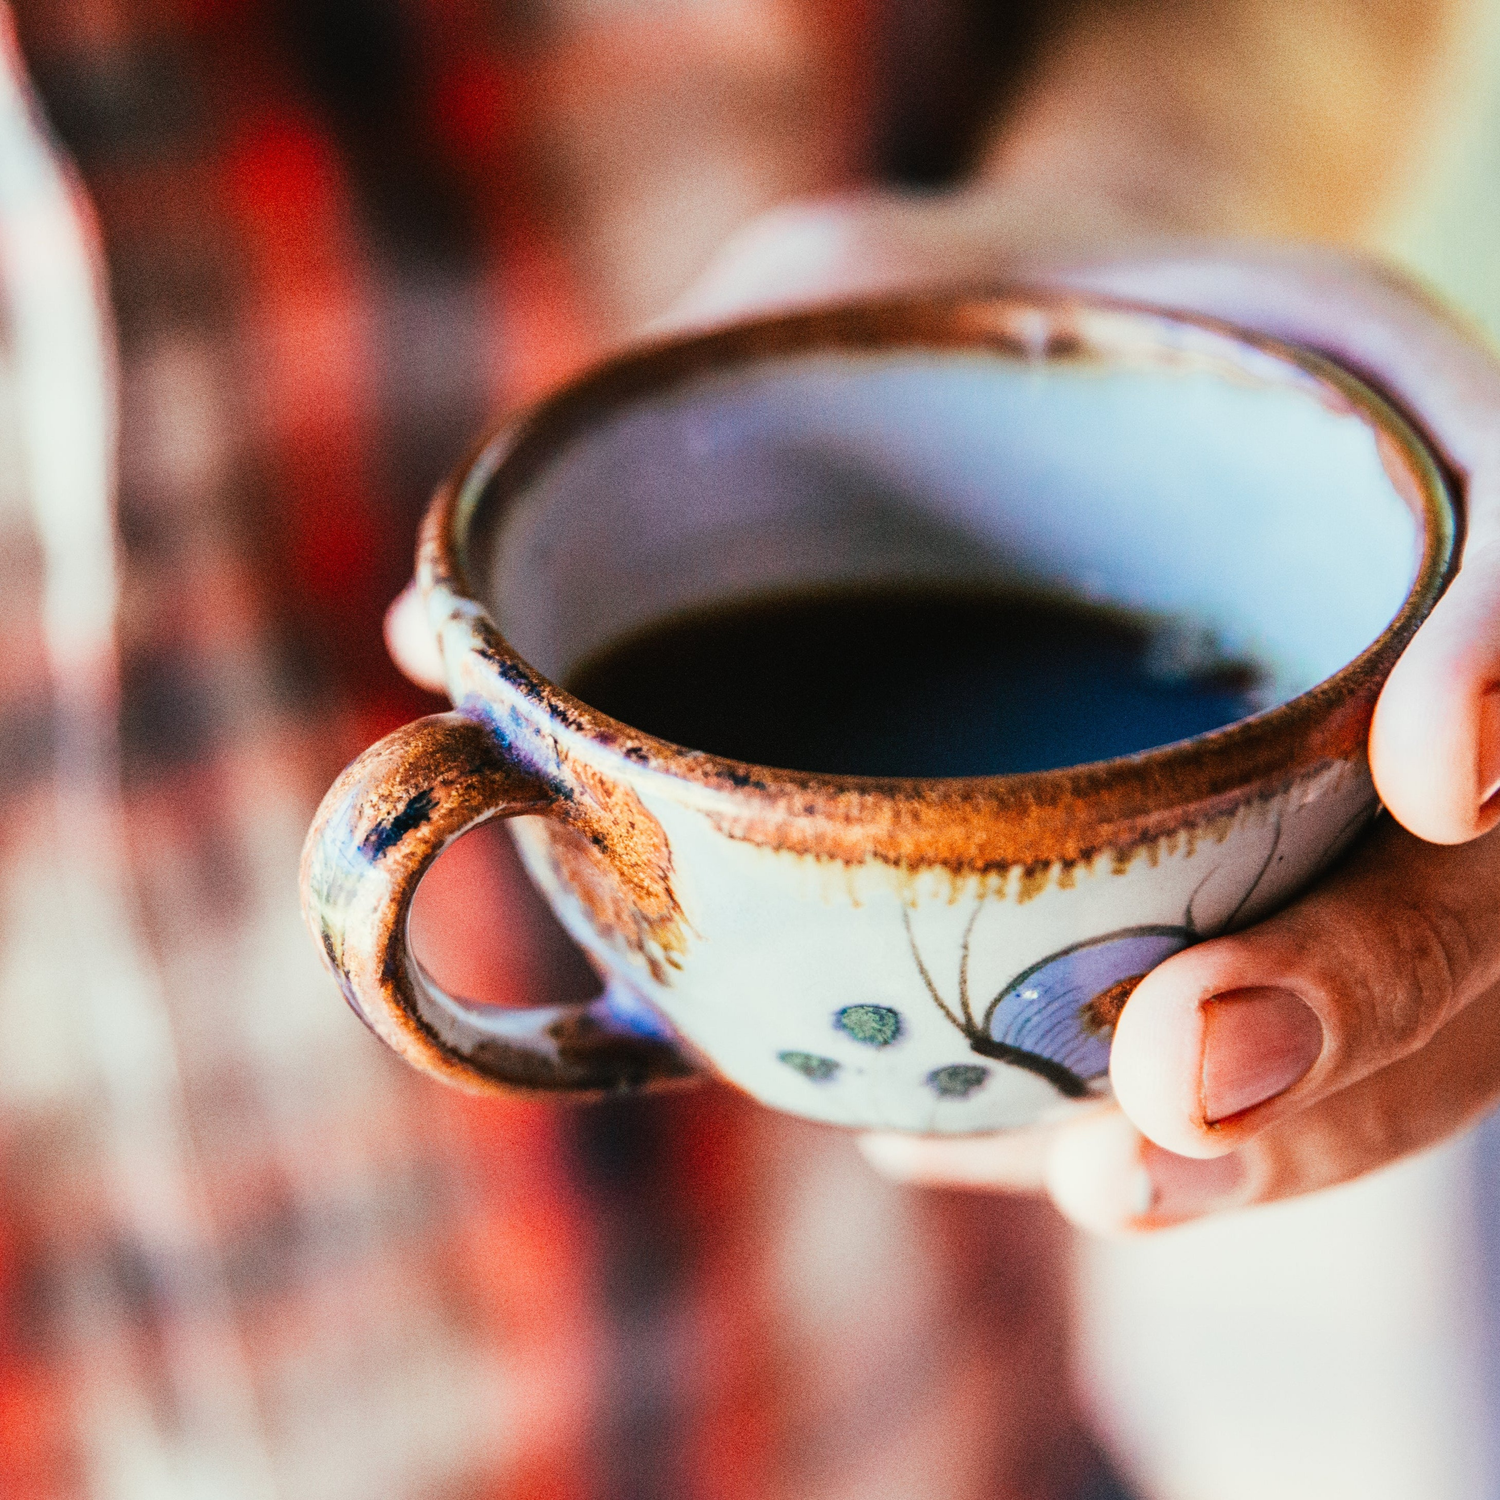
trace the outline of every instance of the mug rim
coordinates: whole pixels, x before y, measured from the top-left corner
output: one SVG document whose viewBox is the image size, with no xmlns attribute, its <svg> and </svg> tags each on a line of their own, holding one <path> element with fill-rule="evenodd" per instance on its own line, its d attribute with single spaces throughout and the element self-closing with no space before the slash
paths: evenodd
<svg viewBox="0 0 1500 1500">
<path fill-rule="evenodd" d="M 968 871 L 1089 861 L 1104 850 L 1125 851 L 1222 817 L 1247 801 L 1272 797 L 1334 763 L 1363 757 L 1375 701 L 1388 673 L 1457 571 L 1464 529 L 1459 485 L 1417 423 L 1382 389 L 1322 353 L 1216 318 L 1121 298 L 1014 284 L 983 291 L 851 301 L 753 319 L 637 345 L 599 363 L 486 433 L 434 496 L 420 531 L 416 575 L 457 706 L 489 715 L 501 707 L 552 738 L 554 754 L 627 776 L 664 775 L 704 807 L 730 836 L 855 863 L 872 856 L 903 866 L 943 865 Z M 868 777 L 766 767 L 675 744 L 604 714 L 534 669 L 504 638 L 470 583 L 469 564 L 476 542 L 496 527 L 509 502 L 578 433 L 634 401 L 693 379 L 793 355 L 964 352 L 1025 359 L 1078 360 L 1093 356 L 1082 325 L 1102 313 L 1133 321 L 1154 357 L 1214 348 L 1242 366 L 1257 356 L 1308 382 L 1326 403 L 1354 411 L 1371 427 L 1388 474 L 1422 530 L 1422 558 L 1398 611 L 1369 645 L 1343 667 L 1287 701 L 1199 735 L 1114 758 L 1045 770 L 962 778 Z"/>
</svg>

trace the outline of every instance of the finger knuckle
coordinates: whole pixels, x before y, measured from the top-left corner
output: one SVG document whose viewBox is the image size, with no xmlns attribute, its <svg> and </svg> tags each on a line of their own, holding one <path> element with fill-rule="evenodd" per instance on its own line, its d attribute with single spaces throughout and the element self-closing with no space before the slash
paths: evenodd
<svg viewBox="0 0 1500 1500">
<path fill-rule="evenodd" d="M 1385 1056 L 1400 1056 L 1421 1048 L 1450 1019 L 1462 1002 L 1464 976 L 1475 966 L 1476 937 L 1459 914 L 1446 908 L 1425 906 L 1401 910 L 1387 925 L 1385 949 L 1369 970 L 1367 1003 L 1361 1008 L 1370 1021 L 1376 1048 Z"/>
</svg>

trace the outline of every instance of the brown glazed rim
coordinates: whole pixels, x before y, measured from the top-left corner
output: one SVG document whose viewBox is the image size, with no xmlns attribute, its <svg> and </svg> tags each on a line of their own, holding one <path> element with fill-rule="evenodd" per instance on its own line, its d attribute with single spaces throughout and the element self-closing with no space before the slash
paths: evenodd
<svg viewBox="0 0 1500 1500">
<path fill-rule="evenodd" d="M 463 683 L 462 706 L 550 739 L 559 774 L 573 757 L 620 774 L 655 772 L 687 785 L 725 831 L 753 842 L 851 860 L 875 856 L 903 866 L 936 863 L 969 870 L 1092 859 L 1102 849 L 1125 850 L 1220 816 L 1252 798 L 1270 796 L 1331 763 L 1362 758 L 1374 704 L 1386 676 L 1457 570 L 1462 525 L 1455 486 L 1407 417 L 1368 383 L 1316 352 L 1219 321 L 1128 301 L 1013 287 L 981 295 L 927 296 L 847 304 L 750 321 L 634 349 L 607 361 L 487 436 L 436 495 L 424 521 L 418 551 L 418 582 L 448 654 L 462 641 L 467 661 L 447 663 L 450 683 Z M 1366 650 L 1332 676 L 1284 703 L 1209 733 L 1122 758 L 1039 772 L 957 779 L 875 779 L 760 767 L 675 745 L 606 716 L 540 675 L 512 650 L 479 603 L 468 577 L 468 560 L 487 546 L 505 509 L 572 438 L 632 402 L 693 380 L 793 354 L 927 352 L 987 353 L 1012 360 L 1217 367 L 1227 378 L 1263 379 L 1268 359 L 1288 385 L 1303 385 L 1327 406 L 1360 414 L 1374 429 L 1388 473 L 1423 527 L 1422 563 L 1398 613 Z M 1089 322 L 1110 318 L 1133 337 L 1097 348 L 1089 342 Z"/>
</svg>

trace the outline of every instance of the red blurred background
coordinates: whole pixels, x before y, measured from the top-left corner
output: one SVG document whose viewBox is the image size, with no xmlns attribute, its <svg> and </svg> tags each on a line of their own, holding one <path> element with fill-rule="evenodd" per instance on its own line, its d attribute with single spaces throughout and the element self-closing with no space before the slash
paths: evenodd
<svg viewBox="0 0 1500 1500">
<path fill-rule="evenodd" d="M 297 921 L 293 875 L 302 828 L 333 772 L 374 737 L 433 706 L 386 661 L 380 616 L 408 574 L 416 522 L 430 490 L 490 418 L 559 380 L 666 308 L 731 230 L 774 202 L 874 180 L 938 183 L 956 172 L 1032 33 L 1026 6 L 977 16 L 916 0 L 498 0 L 30 0 L 15 12 L 27 67 L 98 216 L 118 358 L 121 719 L 129 963 L 117 969 L 65 920 L 74 837 L 57 831 L 49 725 L 57 712 L 39 632 L 46 567 L 17 494 L 0 507 L 8 584 L 0 694 L 0 1205 L 0 1494 L 11 1496 L 597 1497 L 1114 1494 L 1069 1396 L 1065 1246 L 1047 1208 L 880 1186 L 838 1134 L 771 1117 L 710 1086 L 659 1102 L 572 1109 L 463 1097 L 403 1070 L 342 1009 Z M 516 999 L 587 982 L 496 838 L 451 855 L 428 906 Z M 84 1001 L 78 973 L 129 968 L 136 990 Z"/>
</svg>

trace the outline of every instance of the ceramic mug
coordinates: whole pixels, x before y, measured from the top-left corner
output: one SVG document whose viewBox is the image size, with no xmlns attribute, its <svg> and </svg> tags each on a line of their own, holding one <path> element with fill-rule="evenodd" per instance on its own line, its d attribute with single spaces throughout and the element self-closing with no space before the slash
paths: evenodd
<svg viewBox="0 0 1500 1500">
<path fill-rule="evenodd" d="M 494 435 L 433 503 L 420 541 L 417 577 L 457 711 L 411 723 L 356 759 L 325 797 L 303 851 L 303 911 L 345 996 L 374 1032 L 414 1064 L 461 1084 L 580 1093 L 642 1088 L 712 1069 L 770 1106 L 841 1125 L 948 1133 L 1022 1126 L 1105 1090 L 1113 1022 L 1140 977 L 1189 943 L 1263 918 L 1324 870 L 1377 811 L 1365 746 L 1381 683 L 1456 568 L 1459 522 L 1451 485 L 1426 443 L 1380 394 L 1323 357 L 1208 320 L 1095 298 L 1012 291 L 982 298 L 912 299 L 782 316 L 631 352 L 600 368 Z M 1038 773 L 955 780 L 879 780 L 752 766 L 665 742 L 597 712 L 558 685 L 600 646 L 673 612 L 795 588 L 937 581 L 1060 589 L 1151 614 L 1268 669 L 1268 706 L 1225 728 L 1124 758 Z M 485 1008 L 444 993 L 412 958 L 406 927 L 415 885 L 444 846 L 483 819 L 509 818 L 529 871 L 606 982 L 594 1003 L 524 1010 Z"/>
</svg>

